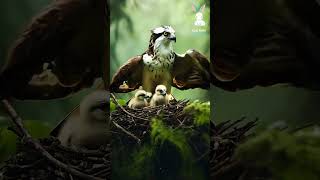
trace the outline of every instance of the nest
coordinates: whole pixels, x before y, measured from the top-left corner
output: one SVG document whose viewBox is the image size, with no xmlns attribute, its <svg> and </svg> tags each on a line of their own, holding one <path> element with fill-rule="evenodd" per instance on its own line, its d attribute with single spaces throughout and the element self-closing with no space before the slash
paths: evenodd
<svg viewBox="0 0 320 180">
<path fill-rule="evenodd" d="M 188 101 L 179 101 L 174 103 L 166 105 L 154 107 L 146 107 L 142 109 L 133 109 L 126 107 L 118 107 L 117 110 L 111 113 L 111 118 L 115 126 L 114 130 L 118 135 L 112 137 L 118 138 L 125 139 L 130 142 L 134 143 L 134 141 L 139 144 L 144 142 L 148 138 L 151 128 L 150 124 L 153 118 L 160 118 L 168 127 L 173 128 L 193 128 L 193 116 L 184 112 L 184 108 L 188 103 Z"/>
<path fill-rule="evenodd" d="M 238 145 L 244 141 L 247 137 L 247 133 L 256 125 L 257 120 L 253 121 L 245 122 L 245 118 L 241 118 L 240 120 L 232 121 L 226 121 L 217 125 L 211 124 L 211 140 L 210 145 L 211 143 L 210 150 L 210 177 L 217 179 L 224 179 L 231 174 L 235 176 L 235 179 L 239 179 L 242 174 L 242 170 L 240 162 L 233 161 L 233 156 L 236 149 Z M 237 172 L 232 171 L 237 168 Z"/>
<path fill-rule="evenodd" d="M 141 109 L 131 109 L 127 107 L 118 107 L 115 111 L 110 114 L 114 124 L 112 142 L 113 156 L 117 156 L 112 159 L 113 165 L 117 167 L 113 172 L 113 174 L 121 174 L 117 171 L 124 166 L 128 166 L 128 164 L 124 163 L 118 166 L 116 161 L 125 161 L 131 164 L 130 154 L 137 152 L 139 152 L 140 148 L 150 145 L 155 149 L 155 158 L 145 164 L 143 169 L 149 173 L 142 177 L 140 179 L 185 179 L 178 175 L 180 169 L 185 163 L 181 157 L 181 152 L 179 152 L 171 142 L 166 141 L 160 145 L 152 142 L 152 134 L 153 130 L 152 123 L 155 121 L 160 121 L 166 128 L 175 132 L 179 131 L 180 133 L 189 134 L 186 137 L 187 141 L 187 145 L 191 150 L 192 162 L 192 166 L 196 167 L 207 175 L 208 170 L 209 142 L 204 140 L 202 135 L 206 134 L 209 138 L 209 125 L 207 124 L 197 126 L 194 124 L 195 118 L 193 112 L 186 112 L 184 107 L 188 106 L 188 101 L 179 101 L 167 105 L 152 107 L 148 107 Z M 116 176 L 115 179 L 122 179 L 123 177 Z M 151 171 L 145 170 L 151 168 Z M 139 179 L 136 177 L 134 179 Z"/>
<path fill-rule="evenodd" d="M 0 179 L 8 180 L 12 179 L 13 180 L 19 179 L 20 180 L 31 180 L 29 179 L 40 180 L 48 179 L 63 180 L 88 179 L 93 178 L 110 179 L 111 171 L 111 164 L 110 160 L 111 150 L 110 146 L 101 148 L 96 150 L 83 150 L 85 149 L 77 150 L 68 148 L 61 146 L 59 141 L 54 137 L 40 140 L 41 145 L 56 159 L 66 164 L 71 168 L 75 169 L 88 175 L 86 178 L 77 177 L 50 162 L 36 150 L 25 143 L 21 143 L 18 145 L 17 154 L 12 157 L 1 169 L 0 174 Z"/>
<path fill-rule="evenodd" d="M 244 119 L 233 121 L 227 121 L 216 126 L 211 123 L 211 129 L 208 124 L 201 126 L 194 126 L 194 114 L 183 110 L 188 105 L 188 101 L 179 101 L 172 104 L 154 107 L 148 107 L 141 109 L 131 109 L 127 107 L 118 106 L 115 111 L 111 112 L 112 126 L 112 143 L 106 147 L 102 147 L 96 150 L 77 150 L 63 147 L 57 139 L 52 137 L 40 140 L 41 146 L 51 155 L 57 160 L 67 165 L 68 167 L 84 173 L 86 177 L 77 176 L 64 168 L 62 168 L 55 163 L 50 162 L 40 151 L 28 142 L 23 140 L 19 143 L 16 155 L 9 159 L 0 170 L 0 179 L 19 179 L 26 180 L 33 179 L 37 180 L 50 179 L 72 180 L 79 179 L 111 179 L 111 171 L 114 172 L 114 167 L 110 165 L 112 160 L 118 161 L 118 157 L 114 159 L 113 154 L 118 154 L 118 146 L 125 146 L 125 154 L 128 150 L 127 147 L 140 147 L 142 144 L 150 142 L 151 125 L 154 119 L 159 119 L 170 129 L 176 129 L 192 132 L 192 135 L 188 139 L 193 155 L 198 158 L 194 163 L 198 166 L 202 167 L 208 176 L 217 178 L 221 177 L 229 172 L 230 168 L 234 163 L 232 157 L 237 146 L 241 142 L 246 138 L 246 134 L 251 128 L 255 126 L 256 121 L 244 123 Z M 165 150 L 161 153 L 157 154 L 159 160 L 164 159 L 165 163 L 172 163 L 173 161 L 167 159 L 167 155 L 170 151 Z M 149 179 L 167 179 L 159 172 L 155 172 L 155 176 L 145 177 Z M 166 164 L 160 162 L 156 167 L 154 171 L 166 169 Z M 210 143 L 201 139 L 204 133 L 211 135 L 210 139 Z M 116 149 L 115 153 L 110 152 Z M 179 180 L 179 177 L 174 178 Z"/>
<path fill-rule="evenodd" d="M 113 143 L 107 147 L 102 147 L 96 150 L 72 149 L 61 146 L 59 141 L 55 137 L 50 137 L 39 141 L 42 147 L 57 160 L 65 164 L 69 167 L 77 170 L 87 175 L 87 177 L 80 177 L 75 175 L 52 163 L 35 148 L 27 142 L 21 141 L 18 146 L 17 152 L 14 156 L 10 158 L 0 170 L 0 179 L 47 179 L 68 179 L 72 180 L 77 179 L 88 179 L 92 178 L 111 179 L 111 148 L 117 145 Z M 131 109 L 127 107 L 118 106 L 116 110 L 111 113 L 112 124 L 112 142 L 121 142 L 120 146 L 139 146 L 149 140 L 151 127 L 151 123 L 154 118 L 161 118 L 161 120 L 167 127 L 175 129 L 185 129 L 199 131 L 199 128 L 195 128 L 193 124 L 194 119 L 192 115 L 184 112 L 184 107 L 188 105 L 188 101 L 180 101 L 168 105 L 153 107 L 149 107 L 142 109 Z M 210 148 L 202 148 L 204 146 L 203 141 L 199 143 L 194 143 L 193 146 L 196 150 L 197 157 L 201 157 L 206 154 L 205 150 Z M 205 130 L 209 133 L 209 127 Z M 202 133 L 198 132 L 199 136 Z M 210 145 L 206 143 L 207 147 Z"/>
</svg>

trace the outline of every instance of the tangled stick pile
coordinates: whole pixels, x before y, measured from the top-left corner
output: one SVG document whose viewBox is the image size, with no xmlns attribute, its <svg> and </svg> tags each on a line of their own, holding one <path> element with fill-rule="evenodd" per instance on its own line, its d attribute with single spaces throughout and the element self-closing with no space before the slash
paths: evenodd
<svg viewBox="0 0 320 180">
<path fill-rule="evenodd" d="M 110 179 L 111 169 L 110 157 L 111 153 L 110 144 L 106 147 L 102 147 L 94 151 L 89 151 L 78 148 L 79 149 L 71 149 L 61 146 L 59 141 L 55 138 L 50 137 L 45 139 L 39 140 L 34 139 L 27 130 L 23 127 L 23 121 L 9 101 L 3 98 L 2 103 L 5 109 L 11 118 L 12 122 L 14 126 L 8 127 L 16 134 L 20 141 L 17 148 L 17 153 L 7 161 L 0 168 L 0 180 L 17 179 L 27 180 L 32 179 L 36 180 L 49 179 L 68 179 L 72 180 L 76 179 L 97 180 Z"/>
<path fill-rule="evenodd" d="M 39 152 L 28 146 L 28 144 L 22 143 L 18 145 L 17 154 L 7 161 L 5 165 L 0 170 L 0 179 L 9 180 L 9 179 L 16 180 L 16 179 L 27 180 L 33 179 L 36 180 L 50 179 L 63 180 L 69 180 L 82 179 L 71 174 L 65 171 L 51 163 L 41 156 Z M 78 170 L 88 175 L 88 177 L 104 179 L 110 179 L 111 171 L 111 164 L 110 160 L 111 150 L 110 146 L 106 147 L 102 147 L 96 150 L 76 150 L 68 148 L 61 146 L 59 141 L 53 137 L 41 140 L 40 141 L 41 145 L 54 157 L 58 160 L 66 164 L 70 167 Z"/>
<path fill-rule="evenodd" d="M 159 116 L 165 124 L 171 128 L 184 128 L 189 129 L 193 127 L 193 116 L 183 111 L 188 103 L 187 101 L 182 101 L 166 106 L 160 106 L 152 108 L 146 108 L 139 110 L 135 110 L 125 107 L 119 107 L 111 113 L 111 117 L 113 125 L 112 131 L 116 135 L 113 135 L 113 139 L 117 139 L 124 143 L 126 141 L 135 144 L 143 143 L 147 139 L 151 129 L 151 123 L 153 118 Z M 83 179 L 83 178 L 75 176 L 70 173 L 65 171 L 60 167 L 49 161 L 36 149 L 22 139 L 18 146 L 17 153 L 6 162 L 4 166 L 0 168 L 0 179 L 53 179 Z M 57 160 L 65 164 L 69 167 L 77 170 L 93 178 L 110 179 L 111 173 L 111 146 L 105 147 L 92 151 L 85 150 L 81 149 L 77 150 L 68 148 L 61 146 L 59 141 L 55 137 L 50 137 L 39 141 L 42 147 Z"/>
<path fill-rule="evenodd" d="M 113 167 L 113 175 L 115 179 L 152 179 L 156 180 L 165 179 L 183 179 L 187 180 L 196 178 L 196 172 L 207 176 L 209 149 L 209 122 L 210 104 L 197 101 L 192 102 L 184 101 L 178 101 L 167 105 L 152 107 L 146 107 L 142 109 L 131 109 L 127 107 L 118 106 L 115 110 L 111 112 L 111 117 L 113 125 L 112 132 L 113 133 L 112 140 L 113 157 L 112 161 Z M 198 123 L 197 118 L 203 120 L 203 123 Z M 186 174 L 193 172 L 190 176 Z"/>
<path fill-rule="evenodd" d="M 231 172 L 235 167 L 239 167 L 239 162 L 236 162 L 232 159 L 235 151 L 238 145 L 245 140 L 247 136 L 246 136 L 249 131 L 256 125 L 257 120 L 253 121 L 245 122 L 245 118 L 241 118 L 240 120 L 232 121 L 226 121 L 217 125 L 211 124 L 211 140 L 210 145 L 211 143 L 210 150 L 210 176 L 213 178 L 220 179 L 225 177 L 225 175 L 230 175 L 230 172 L 236 176 L 237 173 Z M 235 168 L 239 171 L 241 171 L 240 168 Z M 242 172 L 239 172 L 240 177 Z M 234 178 L 239 180 L 239 177 Z"/>
<path fill-rule="evenodd" d="M 193 124 L 193 117 L 184 112 L 184 107 L 186 107 L 189 101 L 180 101 L 172 104 L 154 107 L 146 107 L 142 109 L 131 109 L 127 107 L 119 108 L 119 106 L 115 112 L 111 112 L 111 118 L 115 126 L 114 131 L 118 135 L 112 136 L 118 138 L 123 138 L 140 143 L 146 139 L 150 134 L 150 128 L 151 128 L 150 124 L 153 118 L 157 117 L 161 117 L 161 120 L 168 126 L 172 128 L 191 128 Z"/>
<path fill-rule="evenodd" d="M 188 101 L 180 101 L 166 106 L 149 107 L 142 109 L 131 109 L 127 107 L 118 106 L 115 111 L 111 111 L 113 142 L 123 142 L 120 144 L 125 144 L 130 146 L 130 144 L 139 146 L 144 143 L 150 141 L 150 136 L 152 129 L 152 123 L 155 118 L 159 118 L 168 129 L 192 132 L 192 136 L 188 137 L 188 142 L 197 161 L 204 163 L 210 161 L 210 177 L 223 177 L 224 173 L 228 173 L 231 167 L 236 163 L 232 161 L 232 157 L 237 146 L 246 136 L 245 134 L 256 125 L 256 121 L 245 123 L 244 118 L 236 121 L 228 121 L 215 126 L 212 123 L 209 131 L 209 125 L 199 126 L 195 126 L 195 112 L 185 110 L 188 105 Z M 0 179 L 64 179 L 84 179 L 69 172 L 49 161 L 39 153 L 37 149 L 32 148 L 27 142 L 22 141 L 19 145 L 17 150 L 17 154 L 7 161 L 4 166 L 0 168 Z M 44 149 L 52 155 L 56 159 L 74 169 L 94 178 L 107 179 L 111 179 L 111 153 L 112 149 L 110 145 L 96 150 L 77 150 L 71 149 L 61 146 L 57 139 L 51 137 L 39 141 Z M 211 134 L 210 142 L 202 140 L 202 135 L 206 133 Z"/>
</svg>

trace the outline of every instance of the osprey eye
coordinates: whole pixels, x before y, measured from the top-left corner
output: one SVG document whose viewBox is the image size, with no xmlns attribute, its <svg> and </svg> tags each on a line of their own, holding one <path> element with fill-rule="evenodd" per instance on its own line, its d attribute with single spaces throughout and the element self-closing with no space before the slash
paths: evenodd
<svg viewBox="0 0 320 180">
<path fill-rule="evenodd" d="M 163 34 L 164 36 L 168 36 L 170 34 L 168 32 L 164 32 Z"/>
</svg>

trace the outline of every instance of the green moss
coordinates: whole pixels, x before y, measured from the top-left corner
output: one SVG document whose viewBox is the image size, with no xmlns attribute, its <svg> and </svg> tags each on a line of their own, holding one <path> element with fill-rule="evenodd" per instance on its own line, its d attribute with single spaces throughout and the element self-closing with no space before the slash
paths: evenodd
<svg viewBox="0 0 320 180">
<path fill-rule="evenodd" d="M 210 102 L 207 102 L 203 103 L 197 100 L 196 101 L 189 103 L 184 109 L 185 112 L 190 114 L 194 116 L 194 123 L 196 126 L 209 125 L 210 119 Z"/>
<path fill-rule="evenodd" d="M 162 145 L 166 142 L 169 142 L 176 146 L 178 150 L 181 154 L 184 160 L 188 159 L 191 155 L 191 150 L 188 144 L 186 134 L 188 134 L 188 132 L 177 129 L 173 129 L 169 127 L 166 127 L 161 119 L 153 119 L 151 125 L 152 130 L 151 131 L 151 136 L 152 144 L 157 145 Z"/>
</svg>

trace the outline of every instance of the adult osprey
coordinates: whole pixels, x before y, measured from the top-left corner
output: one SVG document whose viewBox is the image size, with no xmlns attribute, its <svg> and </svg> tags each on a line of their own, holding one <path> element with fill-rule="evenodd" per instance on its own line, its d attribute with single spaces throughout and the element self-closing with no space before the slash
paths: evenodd
<svg viewBox="0 0 320 180">
<path fill-rule="evenodd" d="M 152 35 L 151 35 L 148 49 L 142 55 L 134 57 L 128 60 L 128 62 L 119 69 L 114 76 L 110 85 L 110 90 L 113 92 L 129 92 L 138 88 L 142 85 L 143 89 L 148 92 L 154 92 L 157 85 L 162 84 L 166 86 L 169 95 L 171 91 L 171 85 L 179 89 L 200 88 L 209 88 L 210 84 L 210 75 L 209 71 L 210 63 L 208 59 L 203 55 L 195 50 L 188 50 L 185 54 L 181 55 L 176 54 L 173 49 L 173 42 L 176 42 L 175 30 L 170 26 L 162 26 L 151 30 Z M 126 82 L 126 87 L 121 86 Z"/>
</svg>

